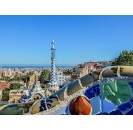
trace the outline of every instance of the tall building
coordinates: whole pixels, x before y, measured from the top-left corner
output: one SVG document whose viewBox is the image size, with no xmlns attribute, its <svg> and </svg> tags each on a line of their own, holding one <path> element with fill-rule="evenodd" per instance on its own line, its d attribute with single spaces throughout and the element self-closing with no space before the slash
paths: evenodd
<svg viewBox="0 0 133 130">
<path fill-rule="evenodd" d="M 71 79 L 71 76 L 67 75 L 64 75 L 62 71 L 57 71 L 56 73 L 56 77 L 58 85 L 61 86 L 65 84 L 69 83 L 69 79 Z"/>
<path fill-rule="evenodd" d="M 53 93 L 59 89 L 59 87 L 56 80 L 56 73 L 55 60 L 56 60 L 55 56 L 55 52 L 56 50 L 54 44 L 54 39 L 51 44 L 52 44 L 51 53 L 51 68 L 50 81 L 48 84 L 50 86 L 48 88 L 51 93 Z"/>
<path fill-rule="evenodd" d="M 79 65 L 74 67 L 73 70 L 73 72 L 72 77 L 79 78 L 89 73 L 89 69 L 88 65 L 84 64 L 79 64 Z"/>
</svg>

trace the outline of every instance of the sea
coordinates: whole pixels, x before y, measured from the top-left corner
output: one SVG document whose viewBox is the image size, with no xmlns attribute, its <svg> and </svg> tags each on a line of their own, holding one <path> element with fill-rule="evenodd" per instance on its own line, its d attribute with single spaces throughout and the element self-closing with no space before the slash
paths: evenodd
<svg viewBox="0 0 133 130">
<path fill-rule="evenodd" d="M 21 69 L 28 68 L 51 68 L 51 65 L 1 65 L 0 68 L 7 68 L 5 69 L 11 68 L 12 69 L 17 68 Z M 76 65 L 56 65 L 56 68 L 72 68 Z"/>
</svg>

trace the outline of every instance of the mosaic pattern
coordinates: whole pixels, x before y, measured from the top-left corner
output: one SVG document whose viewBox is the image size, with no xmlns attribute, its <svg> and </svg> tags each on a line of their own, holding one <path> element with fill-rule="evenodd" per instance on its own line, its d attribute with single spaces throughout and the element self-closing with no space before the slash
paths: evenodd
<svg viewBox="0 0 133 130">
<path fill-rule="evenodd" d="M 76 97 L 80 95 L 84 96 L 90 100 L 90 104 L 92 107 L 92 113 L 90 114 L 101 115 L 129 115 L 133 114 L 133 67 L 131 66 L 111 66 L 113 67 L 108 67 L 101 70 L 95 71 L 86 75 L 86 76 L 80 78 L 65 86 L 50 96 L 46 98 L 33 102 L 29 102 L 27 105 L 26 103 L 3 105 L 0 109 L 0 114 L 5 114 L 3 115 L 12 114 L 16 114 L 14 115 L 27 113 L 30 114 L 55 114 L 58 110 L 58 114 L 72 114 L 67 112 L 66 108 L 67 109 L 71 101 Z M 121 75 L 123 78 L 125 79 L 121 79 Z M 124 78 L 126 75 L 127 79 Z"/>
<path fill-rule="evenodd" d="M 92 107 L 92 115 L 94 115 L 100 112 L 102 112 L 102 104 L 101 100 L 99 96 L 97 96 L 93 98 L 90 100 L 90 103 Z"/>
<path fill-rule="evenodd" d="M 30 107 L 35 103 L 33 102 L 28 102 L 30 103 L 25 103 L 19 104 L 21 103 L 17 104 L 11 104 L 2 106 L 2 109 L 0 109 L 0 115 L 22 115 L 29 112 Z"/>
<path fill-rule="evenodd" d="M 131 102 L 133 99 L 133 97 L 130 101 L 129 99 L 128 101 L 123 103 L 119 105 L 118 106 L 117 108 L 108 112 L 102 112 L 95 114 L 98 115 L 106 115 L 104 114 L 109 115 L 133 115 L 133 106 Z"/>
<path fill-rule="evenodd" d="M 52 46 L 51 50 L 52 54 L 51 61 L 51 70 L 50 83 L 56 83 L 56 77 L 55 70 L 56 72 L 55 63 L 55 52 L 54 43 L 54 39 L 52 42 Z"/>
<path fill-rule="evenodd" d="M 96 96 L 100 95 L 101 92 L 99 91 L 101 91 L 100 88 L 99 84 L 97 84 L 97 85 L 90 88 L 86 90 L 85 95 L 90 99 Z"/>
<path fill-rule="evenodd" d="M 106 83 L 101 84 L 102 89 L 102 93 L 101 96 L 105 98 L 107 100 L 113 103 L 118 105 L 124 102 L 130 98 L 132 97 L 132 91 L 131 87 L 128 83 L 128 81 L 124 80 L 115 80 L 117 81 L 113 81 Z"/>
<path fill-rule="evenodd" d="M 117 105 L 114 104 L 110 102 L 105 99 L 101 99 L 101 102 L 102 112 L 110 112 L 112 110 L 117 108 Z"/>
</svg>

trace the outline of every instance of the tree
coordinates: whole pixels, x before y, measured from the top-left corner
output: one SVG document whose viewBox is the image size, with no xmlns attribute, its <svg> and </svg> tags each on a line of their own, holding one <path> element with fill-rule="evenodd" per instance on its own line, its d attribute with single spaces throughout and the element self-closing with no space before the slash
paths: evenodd
<svg viewBox="0 0 133 130">
<path fill-rule="evenodd" d="M 72 74 L 72 71 L 70 69 L 65 70 L 62 72 L 65 74 L 69 74 L 67 75 Z"/>
<path fill-rule="evenodd" d="M 25 75 L 29 77 L 34 74 L 33 73 L 33 72 L 30 71 L 30 72 Z"/>
<path fill-rule="evenodd" d="M 121 65 L 132 66 L 133 64 L 133 50 L 128 51 L 127 50 L 123 51 L 122 51 L 118 57 L 118 59 L 117 57 L 113 63 L 113 65 Z"/>
<path fill-rule="evenodd" d="M 48 84 L 41 84 L 41 88 L 43 89 L 47 89 L 48 88 Z"/>
<path fill-rule="evenodd" d="M 7 88 L 3 91 L 2 92 L 2 100 L 4 101 L 8 101 L 9 99 L 9 94 L 10 90 L 11 89 Z"/>
<path fill-rule="evenodd" d="M 21 86 L 23 86 L 23 84 L 17 83 L 12 83 L 10 86 L 11 91 L 12 90 L 16 90 L 20 89 Z"/>
<path fill-rule="evenodd" d="M 48 79 L 49 79 L 50 74 L 50 70 L 46 69 L 42 71 L 40 77 L 39 76 L 39 81 L 44 84 L 46 84 Z"/>
<path fill-rule="evenodd" d="M 6 76 L 0 79 L 8 82 L 12 81 L 11 80 L 11 78 Z"/>
<path fill-rule="evenodd" d="M 30 77 L 31 76 L 25 75 L 23 76 L 21 76 L 21 80 L 25 81 L 23 82 L 26 83 L 29 81 Z"/>
</svg>

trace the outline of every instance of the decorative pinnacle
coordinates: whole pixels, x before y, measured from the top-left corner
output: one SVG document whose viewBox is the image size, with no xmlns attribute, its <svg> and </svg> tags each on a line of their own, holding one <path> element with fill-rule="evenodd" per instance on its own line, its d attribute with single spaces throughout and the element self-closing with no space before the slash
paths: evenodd
<svg viewBox="0 0 133 130">
<path fill-rule="evenodd" d="M 54 50 L 54 40 L 52 40 L 52 47 Z"/>
</svg>

